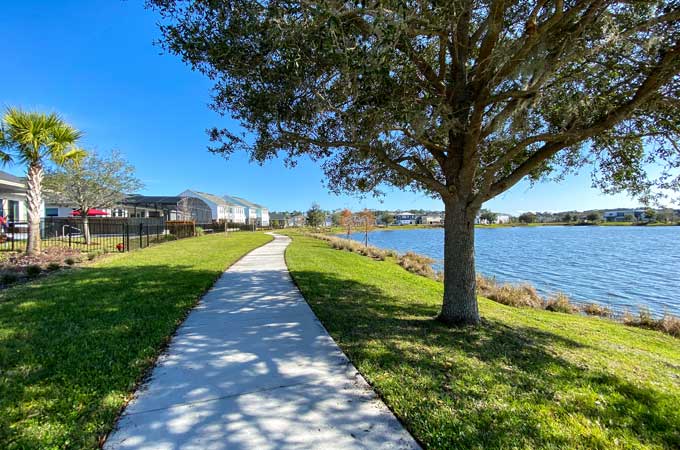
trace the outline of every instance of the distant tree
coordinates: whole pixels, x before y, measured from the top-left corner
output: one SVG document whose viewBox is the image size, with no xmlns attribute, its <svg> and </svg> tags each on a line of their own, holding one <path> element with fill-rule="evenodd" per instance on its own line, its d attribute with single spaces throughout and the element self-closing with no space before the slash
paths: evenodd
<svg viewBox="0 0 680 450">
<path fill-rule="evenodd" d="M 368 236 L 369 232 L 373 229 L 375 222 L 375 217 L 372 211 L 368 210 L 369 209 L 364 209 L 357 214 L 357 221 L 359 225 L 364 232 L 365 236 L 365 246 L 368 246 Z"/>
<path fill-rule="evenodd" d="M 675 214 L 674 210 L 669 208 L 666 208 L 661 211 L 657 213 L 656 217 L 659 222 L 662 222 L 667 223 L 672 222 L 675 216 Z"/>
<path fill-rule="evenodd" d="M 680 138 L 680 21 L 676 0 L 640 1 L 621 0 L 543 1 L 534 0 L 364 1 L 207 1 L 147 0 L 160 11 L 165 48 L 214 80 L 214 109 L 238 117 L 253 136 L 236 135 L 229 129 L 212 129 L 213 151 L 227 155 L 244 148 L 259 162 L 284 153 L 291 159 L 306 157 L 322 161 L 331 191 L 379 191 L 385 185 L 423 190 L 442 199 L 446 211 L 444 246 L 444 293 L 440 320 L 452 324 L 479 324 L 474 253 L 474 222 L 481 205 L 525 179 L 559 178 L 579 168 L 594 167 L 596 185 L 609 193 L 627 190 L 636 196 L 650 196 L 654 187 L 677 188 L 680 182 L 673 170 L 680 162 L 674 143 Z M 646 170 L 650 161 L 660 162 L 661 175 Z"/>
<path fill-rule="evenodd" d="M 135 175 L 135 168 L 125 160 L 119 152 L 115 151 L 106 156 L 100 156 L 95 153 L 90 153 L 80 162 L 70 162 L 48 171 L 45 180 L 45 187 L 53 192 L 63 202 L 74 205 L 79 212 L 83 220 L 84 235 L 86 243 L 90 244 L 91 240 L 88 214 L 91 209 L 98 208 L 110 208 L 121 202 L 126 194 L 135 192 L 144 186 Z"/>
<path fill-rule="evenodd" d="M 480 212 L 480 219 L 485 222 L 491 224 L 496 222 L 498 215 L 498 214 L 491 211 L 487 209 L 482 209 Z"/>
<path fill-rule="evenodd" d="M 26 252 L 30 255 L 38 254 L 41 250 L 40 221 L 43 198 L 42 194 L 45 165 L 50 161 L 58 166 L 73 161 L 77 161 L 84 156 L 85 152 L 75 146 L 82 134 L 57 115 L 34 112 L 28 112 L 15 108 L 8 108 L 0 125 L 0 160 L 4 165 L 15 160 L 27 166 L 27 179 L 28 235 Z"/>
<path fill-rule="evenodd" d="M 562 216 L 561 220 L 566 223 L 572 222 L 574 219 L 571 213 L 566 213 Z"/>
<path fill-rule="evenodd" d="M 600 212 L 596 211 L 592 211 L 586 215 L 586 220 L 590 222 L 596 223 L 601 221 L 602 220 L 602 216 Z"/>
<path fill-rule="evenodd" d="M 333 212 L 331 216 L 332 225 L 335 226 L 341 226 L 341 212 L 337 211 L 335 212 Z"/>
<path fill-rule="evenodd" d="M 348 238 L 350 237 L 354 223 L 354 219 L 353 214 L 349 209 L 343 209 L 340 214 L 340 222 L 342 227 L 346 229 Z"/>
<path fill-rule="evenodd" d="M 526 213 L 522 213 L 519 217 L 519 221 L 522 223 L 534 223 L 536 220 L 536 214 L 531 212 L 524 212 Z"/>
<path fill-rule="evenodd" d="M 635 215 L 630 213 L 626 213 L 623 218 L 625 222 L 635 222 L 637 219 Z"/>
<path fill-rule="evenodd" d="M 395 217 L 393 213 L 385 211 L 387 212 L 383 212 L 380 216 L 381 221 L 386 225 L 388 226 L 394 223 L 395 221 Z"/>
<path fill-rule="evenodd" d="M 651 221 L 655 221 L 657 217 L 657 213 L 654 209 L 650 208 L 646 208 L 648 209 L 645 209 L 644 213 L 646 220 Z"/>
<path fill-rule="evenodd" d="M 324 224 L 325 220 L 325 212 L 321 209 L 319 204 L 313 203 L 309 210 L 307 211 L 306 216 L 306 222 L 308 226 L 314 227 L 318 227 Z"/>
</svg>

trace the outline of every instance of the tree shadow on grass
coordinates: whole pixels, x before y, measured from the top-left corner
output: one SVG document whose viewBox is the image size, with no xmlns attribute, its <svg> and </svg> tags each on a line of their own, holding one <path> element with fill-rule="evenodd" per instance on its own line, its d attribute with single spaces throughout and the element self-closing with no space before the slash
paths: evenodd
<svg viewBox="0 0 680 450">
<path fill-rule="evenodd" d="M 97 435 L 109 429 L 124 401 L 139 379 L 151 365 L 170 335 L 203 292 L 210 287 L 221 273 L 179 265 L 141 265 L 121 267 L 87 267 L 43 279 L 5 291 L 0 298 L 0 448 L 92 447 L 96 445 Z"/>
<path fill-rule="evenodd" d="M 479 328 L 450 328 L 432 319 L 438 310 L 426 302 L 409 302 L 386 294 L 377 286 L 357 282 L 314 271 L 292 271 L 293 277 L 317 315 L 343 349 L 415 435 L 426 447 L 439 448 L 600 448 L 648 446 L 666 448 L 680 448 L 680 414 L 677 409 L 680 399 L 677 391 L 668 392 L 624 379 L 621 373 L 611 373 L 596 364 L 589 364 L 589 356 L 607 358 L 601 352 L 568 338 L 518 323 L 487 320 Z M 624 366 L 621 370 L 641 370 Z"/>
</svg>

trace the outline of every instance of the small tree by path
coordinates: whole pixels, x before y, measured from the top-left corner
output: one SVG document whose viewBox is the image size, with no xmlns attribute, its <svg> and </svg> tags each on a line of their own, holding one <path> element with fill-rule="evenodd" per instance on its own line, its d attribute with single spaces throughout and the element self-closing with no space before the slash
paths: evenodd
<svg viewBox="0 0 680 450">
<path fill-rule="evenodd" d="M 135 168 L 125 160 L 119 152 L 113 151 L 107 156 L 100 156 L 95 153 L 90 153 L 81 161 L 77 162 L 71 161 L 48 171 L 45 180 L 45 187 L 53 191 L 60 201 L 76 206 L 83 220 L 84 235 L 86 244 L 90 244 L 91 240 L 89 224 L 89 210 L 96 208 L 110 208 L 121 202 L 126 194 L 135 192 L 143 187 L 142 183 L 135 175 Z"/>
<path fill-rule="evenodd" d="M 314 202 L 308 211 L 307 210 L 306 217 L 306 221 L 308 226 L 314 227 L 318 227 L 324 224 L 325 220 L 325 214 L 323 210 L 321 210 L 320 205 Z"/>
<path fill-rule="evenodd" d="M 0 129 L 0 159 L 5 165 L 15 159 L 27 167 L 28 238 L 26 252 L 30 255 L 38 254 L 41 250 L 40 221 L 43 198 L 42 192 L 45 167 L 46 163 L 51 162 L 59 166 L 72 162 L 76 162 L 84 157 L 85 152 L 75 146 L 82 133 L 68 124 L 57 114 L 47 114 L 35 112 L 27 112 L 17 108 L 8 108 L 4 116 Z"/>
<path fill-rule="evenodd" d="M 357 220 L 359 224 L 362 228 L 364 232 L 364 236 L 365 246 L 368 247 L 368 235 L 370 231 L 374 228 L 375 218 L 373 212 L 367 209 L 364 209 L 357 214 Z"/>
<path fill-rule="evenodd" d="M 354 221 L 353 213 L 348 209 L 343 209 L 340 215 L 340 219 L 341 225 L 346 230 L 348 239 L 351 234 Z"/>
</svg>

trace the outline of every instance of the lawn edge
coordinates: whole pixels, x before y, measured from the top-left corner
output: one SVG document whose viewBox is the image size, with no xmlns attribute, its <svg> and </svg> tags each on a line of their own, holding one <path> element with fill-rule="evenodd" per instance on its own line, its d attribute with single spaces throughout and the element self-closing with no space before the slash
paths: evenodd
<svg viewBox="0 0 680 450">
<path fill-rule="evenodd" d="M 402 419 L 392 408 L 383 395 L 382 391 L 371 382 L 366 377 L 352 360 L 335 340 L 322 321 L 317 315 L 314 309 L 305 296 L 303 292 L 289 268 L 288 261 L 288 251 L 291 245 L 288 245 L 284 253 L 284 261 L 286 265 L 286 272 L 296 288 L 314 315 L 318 323 L 351 364 L 364 381 L 370 387 L 373 392 L 387 408 L 406 431 L 422 449 L 426 448 L 423 442 L 414 435 L 412 431 Z M 295 237 L 289 235 L 279 235 L 286 236 L 293 242 Z M 306 237 L 297 235 L 297 237 Z M 328 243 L 325 243 L 329 248 Z"/>
</svg>

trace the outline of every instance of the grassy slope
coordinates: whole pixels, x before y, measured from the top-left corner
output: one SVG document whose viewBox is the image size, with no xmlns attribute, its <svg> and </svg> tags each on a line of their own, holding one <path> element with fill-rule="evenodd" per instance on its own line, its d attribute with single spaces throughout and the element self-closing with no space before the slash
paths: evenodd
<svg viewBox="0 0 680 450">
<path fill-rule="evenodd" d="M 442 284 L 410 274 L 392 262 L 379 262 L 354 254 L 330 249 L 325 242 L 296 236 L 286 255 L 290 269 L 307 300 L 337 342 L 406 426 L 428 448 L 680 448 L 680 340 L 656 332 L 631 328 L 601 319 L 509 307 L 480 298 L 484 325 L 477 329 L 450 329 L 430 319 L 437 314 L 442 294 Z"/>
<path fill-rule="evenodd" d="M 224 269 L 250 250 L 267 242 L 272 237 L 259 233 L 232 233 L 227 239 L 221 234 L 167 243 L 140 251 L 116 256 L 74 271 L 55 275 L 37 282 L 10 289 L 0 295 L 0 448 L 73 448 L 96 447 L 98 438 L 111 428 L 119 411 L 140 378 L 151 365 L 171 334 L 202 293 L 209 288 Z"/>
</svg>

